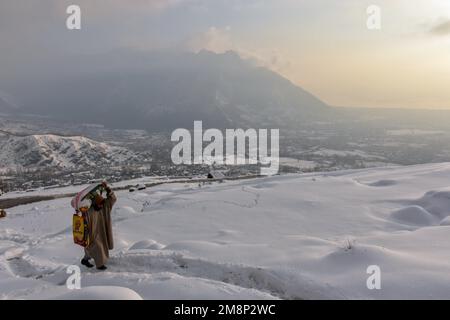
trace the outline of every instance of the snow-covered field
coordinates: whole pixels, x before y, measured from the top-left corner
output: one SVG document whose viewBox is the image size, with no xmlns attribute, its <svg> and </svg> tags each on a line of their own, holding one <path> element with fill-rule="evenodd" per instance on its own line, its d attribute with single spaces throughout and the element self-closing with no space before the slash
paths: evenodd
<svg viewBox="0 0 450 320">
<path fill-rule="evenodd" d="M 82 298 L 143 299 L 358 299 L 402 298 L 450 299 L 450 163 L 401 167 L 394 167 L 320 174 L 290 175 L 211 184 L 200 188 L 194 184 L 167 184 L 136 193 L 118 192 L 118 202 L 113 213 L 116 246 L 105 272 L 82 268 L 82 290 L 66 289 L 67 266 L 80 263 L 82 248 L 72 244 L 70 199 L 60 199 L 16 207 L 8 210 L 8 217 L 0 220 L 0 299 L 78 299 Z M 381 290 L 369 290 L 366 285 L 367 269 L 372 264 L 381 268 Z"/>
</svg>

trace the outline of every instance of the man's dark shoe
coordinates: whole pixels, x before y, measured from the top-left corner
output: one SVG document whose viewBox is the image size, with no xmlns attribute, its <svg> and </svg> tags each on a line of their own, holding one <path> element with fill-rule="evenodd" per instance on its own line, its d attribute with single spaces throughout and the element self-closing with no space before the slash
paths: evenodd
<svg viewBox="0 0 450 320">
<path fill-rule="evenodd" d="M 81 262 L 81 264 L 87 267 L 87 268 L 91 268 L 95 265 L 93 265 L 89 262 L 90 261 L 86 259 L 82 259 Z"/>
<path fill-rule="evenodd" d="M 98 269 L 96 270 L 100 270 L 103 271 L 107 269 L 108 268 L 104 265 L 96 268 Z"/>
</svg>

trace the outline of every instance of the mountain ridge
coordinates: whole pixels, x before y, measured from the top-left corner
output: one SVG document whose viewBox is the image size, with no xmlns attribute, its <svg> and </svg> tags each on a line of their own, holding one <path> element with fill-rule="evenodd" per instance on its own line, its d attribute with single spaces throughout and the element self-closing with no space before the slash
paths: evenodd
<svg viewBox="0 0 450 320">
<path fill-rule="evenodd" d="M 312 117 L 321 117 L 332 109 L 310 93 L 275 72 L 243 59 L 236 53 L 231 51 L 223 54 L 202 51 L 198 53 L 181 53 L 137 55 L 135 59 L 120 59 L 118 55 L 105 56 L 103 60 L 93 59 L 83 62 L 84 71 L 74 71 L 69 78 L 55 77 L 49 80 L 42 80 L 46 85 L 41 89 L 34 87 L 23 94 L 25 109 L 29 112 L 50 115 L 65 120 L 97 122 L 117 129 L 145 129 L 149 131 L 164 131 L 183 127 L 191 128 L 194 120 L 202 120 L 205 126 L 219 128 L 254 127 L 277 127 L 296 124 Z M 127 60 L 125 64 L 120 64 L 120 60 Z"/>
</svg>

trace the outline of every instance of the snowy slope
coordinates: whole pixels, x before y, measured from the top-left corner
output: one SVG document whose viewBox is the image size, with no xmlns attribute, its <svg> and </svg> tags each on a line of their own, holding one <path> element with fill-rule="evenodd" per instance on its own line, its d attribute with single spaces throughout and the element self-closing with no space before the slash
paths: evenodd
<svg viewBox="0 0 450 320">
<path fill-rule="evenodd" d="M 5 168 L 15 168 L 19 166 L 27 168 L 46 167 L 73 168 L 99 165 L 123 163 L 129 161 L 138 160 L 140 156 L 124 148 L 117 147 L 102 143 L 80 136 L 66 137 L 55 135 L 31 135 L 29 136 L 11 136 L 0 144 L 0 167 Z"/>
<path fill-rule="evenodd" d="M 67 265 L 79 263 L 82 249 L 72 244 L 69 199 L 62 199 L 21 206 L 9 210 L 7 218 L 0 220 L 0 297 L 7 299 L 20 298 L 61 298 L 66 299 L 110 297 L 108 286 L 119 287 L 114 298 L 175 299 L 382 299 L 404 298 L 409 299 L 450 299 L 450 163 L 403 167 L 394 167 L 320 174 L 290 175 L 212 184 L 200 188 L 192 184 L 163 185 L 136 193 L 118 192 L 119 199 L 113 214 L 116 247 L 105 273 L 82 268 L 82 291 L 69 291 L 65 285 Z M 381 290 L 369 290 L 366 286 L 368 265 L 378 265 L 381 270 Z"/>
</svg>

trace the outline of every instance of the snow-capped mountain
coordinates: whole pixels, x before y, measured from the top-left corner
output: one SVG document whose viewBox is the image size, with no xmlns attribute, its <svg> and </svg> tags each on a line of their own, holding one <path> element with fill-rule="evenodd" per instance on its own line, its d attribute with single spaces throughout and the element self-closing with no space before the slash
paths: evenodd
<svg viewBox="0 0 450 320">
<path fill-rule="evenodd" d="M 144 156 L 121 147 L 112 146 L 108 144 L 95 141 L 81 136 L 67 137 L 48 134 L 46 135 L 10 136 L 0 142 L 0 165 L 1 169 L 22 167 L 25 168 L 52 167 L 57 168 L 77 168 L 107 165 L 120 164 L 144 160 Z"/>
</svg>

